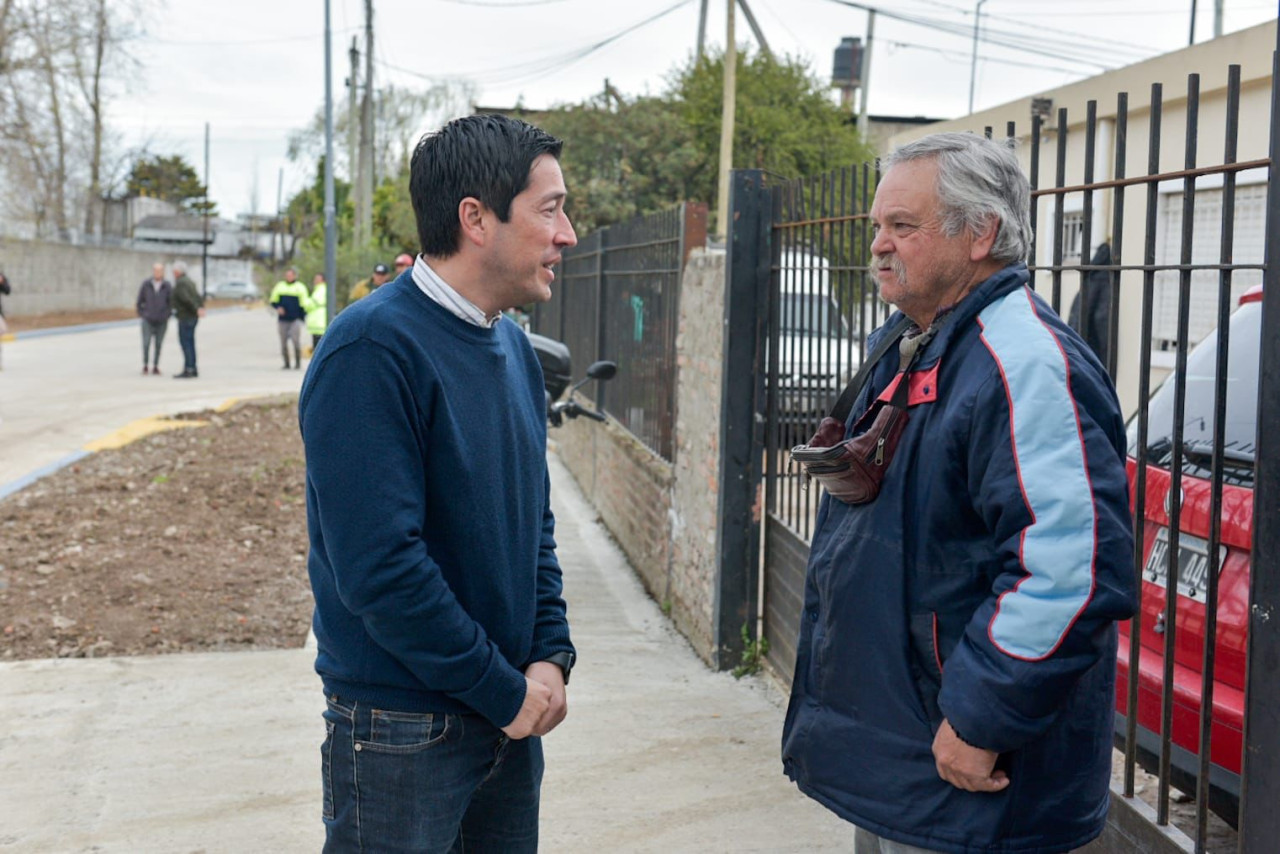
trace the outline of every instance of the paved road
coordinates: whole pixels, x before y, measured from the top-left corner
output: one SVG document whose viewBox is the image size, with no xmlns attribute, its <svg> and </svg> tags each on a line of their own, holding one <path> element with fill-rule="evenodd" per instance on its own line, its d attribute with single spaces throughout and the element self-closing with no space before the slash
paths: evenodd
<svg viewBox="0 0 1280 854">
<path fill-rule="evenodd" d="M 319 757 L 322 700 L 310 650 L 0 663 L 0 852 L 315 852 L 321 844 Z M 553 498 L 571 622 L 581 657 L 570 690 L 570 717 L 545 743 L 548 766 L 543 792 L 543 850 L 549 852 L 805 852 L 850 850 L 850 827 L 802 796 L 782 776 L 777 750 L 784 703 L 777 688 L 761 679 L 736 680 L 708 670 L 647 595 L 564 467 L 551 456 Z M 213 405 L 226 398 L 295 389 L 299 378 L 276 367 L 270 318 L 255 312 L 213 317 L 201 326 L 202 378 L 196 383 L 133 375 L 135 328 L 25 341 L 6 346 L 0 393 L 4 409 L 2 481 L 72 452 L 88 441 L 140 417 Z M 174 366 L 179 358 L 169 351 L 163 364 Z"/>
<path fill-rule="evenodd" d="M 175 322 L 171 322 L 162 348 L 160 376 L 141 376 L 141 335 L 136 323 L 88 332 L 20 338 L 4 345 L 3 368 L 0 372 L 0 487 L 64 457 L 97 438 L 140 418 L 209 408 L 230 398 L 297 391 L 303 371 L 282 371 L 274 315 L 260 307 L 250 310 L 233 309 L 212 313 L 196 327 L 200 377 L 194 380 L 174 380 L 171 375 L 181 371 L 182 359 Z"/>
</svg>

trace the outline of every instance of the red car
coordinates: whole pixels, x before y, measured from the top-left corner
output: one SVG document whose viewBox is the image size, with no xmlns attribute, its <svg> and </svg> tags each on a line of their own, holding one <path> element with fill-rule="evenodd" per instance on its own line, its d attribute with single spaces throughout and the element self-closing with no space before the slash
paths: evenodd
<svg viewBox="0 0 1280 854">
<path fill-rule="evenodd" d="M 1230 320 L 1228 379 L 1220 534 L 1217 621 L 1212 706 L 1210 807 L 1234 827 L 1237 819 L 1242 750 L 1246 641 L 1248 611 L 1262 286 L 1247 291 Z M 1215 383 L 1218 336 L 1214 331 L 1187 355 L 1178 594 L 1174 658 L 1171 784 L 1194 793 L 1197 779 L 1207 591 Z M 1165 619 L 1175 384 L 1171 375 L 1150 399 L 1149 414 L 1137 718 L 1138 759 L 1149 770 L 1156 770 L 1160 753 L 1161 697 L 1164 681 Z M 1126 729 L 1131 622 L 1122 623 L 1118 667 L 1116 736 L 1119 745 Z M 1132 500 L 1137 508 L 1137 416 L 1129 424 L 1128 469 Z"/>
</svg>

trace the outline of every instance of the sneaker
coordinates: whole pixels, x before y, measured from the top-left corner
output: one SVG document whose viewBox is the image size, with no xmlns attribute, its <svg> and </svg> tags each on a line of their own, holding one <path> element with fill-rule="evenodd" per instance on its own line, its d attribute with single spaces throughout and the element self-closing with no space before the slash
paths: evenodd
<svg viewBox="0 0 1280 854">
<path fill-rule="evenodd" d="M 184 371 L 178 374 L 174 375 L 174 378 L 191 378 L 197 375 L 193 372 L 184 370 Z"/>
<path fill-rule="evenodd" d="M 147 365 L 144 364 L 143 368 L 142 369 L 142 373 L 143 375 L 147 375 L 151 372 L 150 371 Z"/>
<path fill-rule="evenodd" d="M 161 373 L 158 367 L 159 366 L 153 366 L 151 371 L 153 375 L 157 375 L 157 377 Z"/>
</svg>

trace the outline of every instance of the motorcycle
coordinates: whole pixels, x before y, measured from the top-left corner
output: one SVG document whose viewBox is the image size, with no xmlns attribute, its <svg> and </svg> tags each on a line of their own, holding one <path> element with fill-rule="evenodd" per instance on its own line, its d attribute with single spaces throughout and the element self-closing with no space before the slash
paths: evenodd
<svg viewBox="0 0 1280 854">
<path fill-rule="evenodd" d="M 617 373 L 617 363 L 610 361 L 596 361 L 589 366 L 584 377 L 570 387 L 572 379 L 570 350 L 564 343 L 535 333 L 527 334 L 543 370 L 548 422 L 551 427 L 561 427 L 565 418 L 573 419 L 582 416 L 601 422 L 608 420 L 602 411 L 585 407 L 574 397 L 574 392 L 587 382 L 594 380 L 605 381 L 612 379 Z M 569 397 L 563 401 L 559 399 L 568 387 Z"/>
</svg>

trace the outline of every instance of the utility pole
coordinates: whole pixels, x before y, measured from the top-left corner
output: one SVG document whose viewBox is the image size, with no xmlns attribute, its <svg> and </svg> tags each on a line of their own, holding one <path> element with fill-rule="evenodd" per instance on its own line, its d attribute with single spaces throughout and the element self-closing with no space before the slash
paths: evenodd
<svg viewBox="0 0 1280 854">
<path fill-rule="evenodd" d="M 208 279 L 207 270 L 209 231 L 209 201 L 210 125 L 206 121 L 205 126 L 204 151 L 204 198 L 202 223 L 203 237 L 202 242 L 201 283 L 202 293 L 205 298 L 208 294 Z"/>
<path fill-rule="evenodd" d="M 1194 45 L 1195 41 L 1195 36 L 1197 9 L 1197 0 L 1192 0 L 1191 5 L 1190 24 L 1189 45 Z"/>
<path fill-rule="evenodd" d="M 874 29 L 876 11 L 870 10 L 868 14 L 867 33 L 862 58 L 861 76 L 860 107 L 858 122 L 858 129 L 859 135 L 863 142 L 867 141 L 869 128 L 868 105 L 868 98 Z"/>
<path fill-rule="evenodd" d="M 727 37 L 723 69 L 722 123 L 719 156 L 719 183 L 717 200 L 716 235 L 723 240 L 727 239 L 729 219 L 730 174 L 732 167 L 736 104 L 736 53 L 735 30 L 735 0 L 727 0 Z"/>
<path fill-rule="evenodd" d="M 696 50 L 696 61 L 701 62 L 704 52 L 707 19 L 709 0 L 701 0 Z"/>
<path fill-rule="evenodd" d="M 1214 0 L 1214 38 L 1220 38 L 1223 34 L 1223 22 L 1224 0 Z"/>
<path fill-rule="evenodd" d="M 738 4 L 742 11 L 759 45 L 761 50 L 770 60 L 774 60 L 775 58 L 755 17 L 749 7 L 747 0 L 738 0 Z"/>
<path fill-rule="evenodd" d="M 336 260 L 337 238 L 336 231 L 333 156 L 333 108 L 330 0 L 325 0 L 325 140 L 324 205 L 323 209 L 325 244 L 326 319 L 331 320 L 335 314 L 336 302 Z"/>
<path fill-rule="evenodd" d="M 348 178 L 350 186 L 353 190 L 357 186 L 358 174 L 358 121 L 357 106 L 358 72 L 359 52 L 357 44 L 357 37 L 353 36 L 350 49 L 348 54 L 350 69 L 346 83 L 348 90 L 348 138 L 347 142 L 348 152 Z"/>
<path fill-rule="evenodd" d="M 278 264 L 276 252 L 277 237 L 280 245 L 280 258 L 282 261 L 284 253 L 283 248 L 284 244 L 283 231 L 282 193 L 283 179 L 283 167 L 281 167 L 278 174 L 277 207 L 275 227 L 273 236 L 272 253 L 273 270 L 278 269 Z"/>
<path fill-rule="evenodd" d="M 374 180 L 373 173 L 373 97 L 373 0 L 365 0 L 365 73 L 363 102 L 361 106 L 361 118 L 359 186 L 356 190 L 358 202 L 357 207 L 357 245 L 366 246 L 372 239 L 372 221 L 371 211 Z"/>
<path fill-rule="evenodd" d="M 978 51 L 980 28 L 980 21 L 981 7 L 987 0 L 977 0 L 975 11 L 972 51 L 968 109 L 968 113 L 972 115 L 974 108 L 975 85 L 976 79 L 976 63 Z"/>
</svg>

